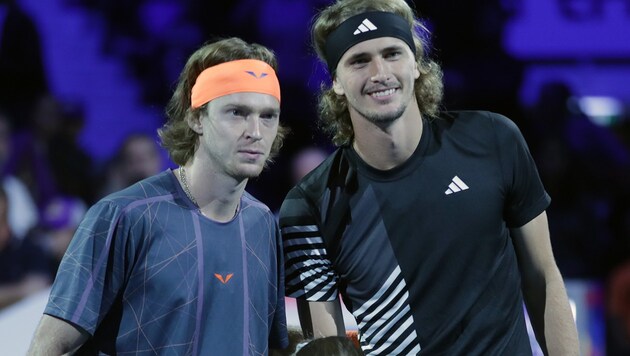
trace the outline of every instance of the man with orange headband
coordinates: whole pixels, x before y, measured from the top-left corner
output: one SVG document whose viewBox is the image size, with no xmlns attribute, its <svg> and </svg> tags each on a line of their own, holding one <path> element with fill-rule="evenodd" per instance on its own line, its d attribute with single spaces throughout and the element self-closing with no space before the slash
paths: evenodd
<svg viewBox="0 0 630 356">
<path fill-rule="evenodd" d="M 167 109 L 169 121 L 158 131 L 163 145 L 179 168 L 165 171 L 102 199 L 89 210 L 73 239 L 60 266 L 44 315 L 37 330 L 29 353 L 57 355 L 75 351 L 81 354 L 264 355 L 272 348 L 285 348 L 288 342 L 283 294 L 283 263 L 279 230 L 270 210 L 244 190 L 248 179 L 258 176 L 280 147 L 285 133 L 279 123 L 280 105 L 280 87 L 275 73 L 276 59 L 271 51 L 262 46 L 231 38 L 204 45 L 189 57 Z"/>
<path fill-rule="evenodd" d="M 316 50 L 327 65 L 333 82 L 320 96 L 320 117 L 339 148 L 289 192 L 279 212 L 284 241 L 287 295 L 297 298 L 301 325 L 307 336 L 345 335 L 338 295 L 356 318 L 362 350 L 368 355 L 532 355 L 523 309 L 525 300 L 540 346 L 549 355 L 578 355 L 577 332 L 562 279 L 552 254 L 545 210 L 550 200 L 542 185 L 524 139 L 515 124 L 500 114 L 479 111 L 439 112 L 442 90 L 441 68 L 426 55 L 422 34 L 427 35 L 406 0 L 339 0 L 322 11 L 313 22 L 313 37 Z"/>
</svg>

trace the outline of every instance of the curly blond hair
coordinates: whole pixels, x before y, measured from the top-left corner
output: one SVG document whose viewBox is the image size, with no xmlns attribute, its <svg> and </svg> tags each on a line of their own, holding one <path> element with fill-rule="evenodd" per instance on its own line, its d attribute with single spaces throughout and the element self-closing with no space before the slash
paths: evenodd
<svg viewBox="0 0 630 356">
<path fill-rule="evenodd" d="M 391 12 L 400 16 L 408 22 L 413 35 L 416 53 L 416 62 L 420 72 L 419 78 L 415 80 L 414 87 L 415 94 L 421 114 L 426 117 L 436 117 L 443 95 L 443 75 L 440 66 L 427 56 L 425 47 L 428 43 L 428 31 L 416 17 L 412 8 L 403 0 L 339 0 L 326 8 L 315 17 L 312 29 L 312 40 L 315 50 L 322 61 L 326 64 L 326 59 L 324 50 L 327 38 L 341 23 L 353 16 L 364 12 L 373 11 Z M 351 121 L 346 98 L 335 93 L 333 89 L 324 85 L 319 96 L 318 108 L 321 128 L 332 137 L 333 143 L 338 146 L 349 145 L 355 136 Z M 335 72 L 330 67 L 328 71 Z"/>
</svg>

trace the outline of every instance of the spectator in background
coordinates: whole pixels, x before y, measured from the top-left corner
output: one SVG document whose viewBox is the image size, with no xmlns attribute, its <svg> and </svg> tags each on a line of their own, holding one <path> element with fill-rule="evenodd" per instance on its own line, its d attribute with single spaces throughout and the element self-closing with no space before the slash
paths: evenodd
<svg viewBox="0 0 630 356">
<path fill-rule="evenodd" d="M 21 131 L 15 137 L 14 152 L 7 165 L 7 171 L 23 180 L 29 189 L 37 205 L 41 210 L 49 200 L 58 195 L 69 195 L 78 196 L 85 201 L 91 201 L 93 197 L 92 176 L 92 162 L 91 158 L 78 143 L 78 137 L 83 126 L 83 113 L 80 105 L 72 102 L 60 100 L 52 94 L 46 94 L 38 100 L 31 117 L 32 127 L 28 130 Z"/>
<path fill-rule="evenodd" d="M 20 239 L 15 238 L 12 233 L 8 221 L 8 211 L 9 207 L 6 192 L 0 188 L 0 308 L 3 308 L 25 297 L 38 291 L 42 290 L 50 285 L 51 280 L 47 271 L 46 257 L 44 252 L 28 238 Z"/>
<path fill-rule="evenodd" d="M 160 148 L 155 140 L 151 135 L 140 133 L 136 133 L 126 137 L 120 146 L 114 158 L 106 168 L 105 176 L 105 180 L 99 192 L 100 196 L 104 196 L 127 187 L 134 183 L 158 173 L 164 168 L 164 163 L 160 152 Z"/>
<path fill-rule="evenodd" d="M 14 150 L 7 164 L 7 172 L 16 176 L 26 184 L 38 208 L 42 208 L 47 200 L 58 194 L 58 188 L 48 156 L 51 138 L 61 126 L 61 113 L 58 101 L 49 94 L 39 99 L 32 113 L 30 129 L 16 132 L 13 146 Z"/>
<path fill-rule="evenodd" d="M 630 152 L 609 128 L 596 125 L 580 110 L 571 88 L 564 82 L 552 81 L 542 85 L 537 100 L 528 117 L 529 135 L 537 140 L 532 140 L 532 154 L 538 165 L 541 178 L 553 200 L 548 210 L 551 239 L 559 268 L 566 278 L 603 280 L 611 269 L 610 250 L 614 251 L 614 233 L 609 222 L 621 205 L 615 205 L 614 200 L 630 191 L 627 187 Z"/>
<path fill-rule="evenodd" d="M 57 136 L 63 126 L 63 116 L 61 103 L 53 95 L 47 94 L 40 97 L 33 109 L 30 119 L 31 127 L 16 133 L 14 143 L 14 151 L 7 165 L 7 171 L 21 179 L 28 187 L 38 207 L 42 208 L 48 200 L 59 193 L 59 187 L 50 157 L 53 138 Z"/>
<path fill-rule="evenodd" d="M 8 219 L 11 230 L 16 238 L 21 239 L 33 228 L 38 224 L 38 211 L 34 201 L 26 185 L 18 178 L 11 174 L 5 172 L 6 165 L 12 153 L 12 137 L 10 122 L 6 114 L 0 112 L 0 171 L 3 187 L 8 199 Z"/>
<path fill-rule="evenodd" d="M 59 264 L 74 234 L 87 210 L 86 204 L 80 199 L 76 197 L 66 196 L 60 196 L 54 198 L 48 202 L 41 213 L 40 226 L 31 233 L 30 237 L 33 242 L 41 246 L 48 256 L 48 269 L 52 278 L 56 275 Z"/>
<path fill-rule="evenodd" d="M 629 192 L 625 186 L 630 168 L 630 149 L 611 127 L 596 123 L 583 112 L 579 104 L 579 98 L 567 83 L 552 81 L 545 84 L 541 87 L 535 113 L 531 119 L 549 130 L 551 134 L 558 135 L 572 152 L 574 158 L 586 171 L 591 172 L 594 185 L 606 187 L 608 183 L 618 183 Z"/>
<path fill-rule="evenodd" d="M 50 139 L 48 157 L 57 186 L 59 194 L 78 197 L 86 202 L 93 202 L 95 195 L 93 164 L 92 158 L 80 144 L 79 139 L 85 123 L 84 109 L 81 103 L 68 100 L 59 100 L 61 114 L 59 126 Z"/>
<path fill-rule="evenodd" d="M 27 13 L 23 11 L 17 0 L 0 0 L 0 107 L 7 111 L 11 115 L 12 125 L 16 131 L 28 127 L 27 120 L 30 114 L 30 110 L 39 96 L 47 92 L 48 87 L 43 62 L 39 33 L 34 22 Z"/>
</svg>

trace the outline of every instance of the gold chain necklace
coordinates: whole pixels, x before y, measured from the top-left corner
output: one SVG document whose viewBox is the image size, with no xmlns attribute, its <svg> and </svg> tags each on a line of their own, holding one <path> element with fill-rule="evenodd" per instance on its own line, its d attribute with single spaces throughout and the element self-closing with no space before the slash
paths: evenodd
<svg viewBox="0 0 630 356">
<path fill-rule="evenodd" d="M 179 173 L 180 178 L 184 190 L 189 199 L 192 201 L 195 206 L 199 207 L 199 206 L 196 200 L 191 193 L 188 185 L 185 170 L 183 166 L 180 166 Z"/>
</svg>

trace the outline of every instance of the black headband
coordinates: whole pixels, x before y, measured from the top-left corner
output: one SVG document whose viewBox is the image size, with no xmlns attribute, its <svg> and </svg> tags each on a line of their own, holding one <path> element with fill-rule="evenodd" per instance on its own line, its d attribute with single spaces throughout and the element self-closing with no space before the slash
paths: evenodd
<svg viewBox="0 0 630 356">
<path fill-rule="evenodd" d="M 399 15 L 389 12 L 372 11 L 359 14 L 349 18 L 340 24 L 328 37 L 325 44 L 325 54 L 327 65 L 331 74 L 335 72 L 339 61 L 345 52 L 358 43 L 375 38 L 386 37 L 394 37 L 403 40 L 416 55 L 415 46 L 409 23 Z"/>
</svg>

